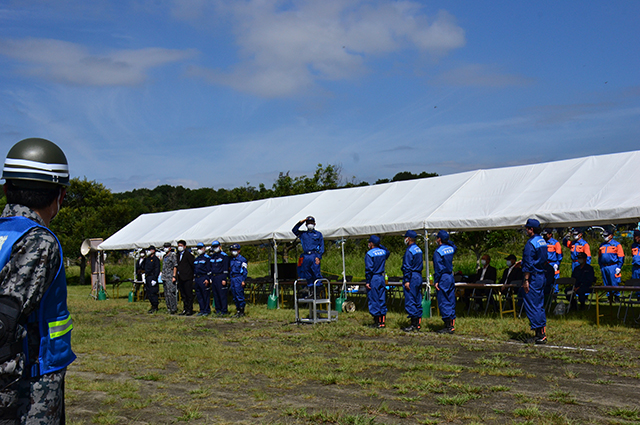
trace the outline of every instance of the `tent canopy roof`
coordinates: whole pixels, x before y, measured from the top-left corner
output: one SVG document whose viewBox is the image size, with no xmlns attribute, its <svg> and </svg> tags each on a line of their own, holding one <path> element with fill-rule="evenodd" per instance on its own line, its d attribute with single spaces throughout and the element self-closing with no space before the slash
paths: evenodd
<svg viewBox="0 0 640 425">
<path fill-rule="evenodd" d="M 110 250 L 141 248 L 184 239 L 189 245 L 216 240 L 226 243 L 258 243 L 272 240 L 289 241 L 296 239 L 291 229 L 297 221 L 309 215 L 316 217 L 318 230 L 328 239 L 376 234 L 398 234 L 410 229 L 443 229 L 464 231 L 513 228 L 521 227 L 528 218 L 537 218 L 543 225 L 564 226 L 627 223 L 640 220 L 640 191 L 636 188 L 640 180 L 640 151 L 629 152 L 580 158 L 546 163 L 473 171 L 443 176 L 361 187 L 340 189 L 240 203 L 141 215 L 101 244 L 99 249 Z"/>
</svg>

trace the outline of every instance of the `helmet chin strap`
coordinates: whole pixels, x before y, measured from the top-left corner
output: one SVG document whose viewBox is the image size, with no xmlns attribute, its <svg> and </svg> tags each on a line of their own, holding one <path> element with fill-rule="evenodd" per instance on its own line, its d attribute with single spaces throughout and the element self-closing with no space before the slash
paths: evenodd
<svg viewBox="0 0 640 425">
<path fill-rule="evenodd" d="M 56 203 L 55 201 L 56 208 L 55 213 L 51 216 L 51 220 L 52 220 L 56 217 L 60 210 L 62 202 L 63 202 L 64 199 L 63 190 L 62 187 L 59 192 L 59 196 L 56 199 Z"/>
</svg>

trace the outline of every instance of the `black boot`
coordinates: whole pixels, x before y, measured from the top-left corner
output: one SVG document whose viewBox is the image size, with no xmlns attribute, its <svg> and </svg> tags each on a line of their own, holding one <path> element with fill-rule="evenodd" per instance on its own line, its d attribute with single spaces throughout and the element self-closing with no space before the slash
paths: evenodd
<svg viewBox="0 0 640 425">
<path fill-rule="evenodd" d="M 455 330 L 454 326 L 455 320 L 456 319 L 448 319 L 444 320 L 444 327 L 441 329 L 437 331 L 437 333 L 444 334 L 453 334 Z"/>
<path fill-rule="evenodd" d="M 238 308 L 236 314 L 233 316 L 236 318 L 240 318 L 245 316 L 244 312 L 244 308 Z"/>
<path fill-rule="evenodd" d="M 381 315 L 383 316 L 378 316 L 378 322 L 376 328 L 380 328 L 379 329 L 387 327 L 386 326 L 386 315 Z"/>
<path fill-rule="evenodd" d="M 368 325 L 368 327 L 374 328 L 378 328 L 378 325 L 380 316 L 373 316 L 373 323 Z"/>
<path fill-rule="evenodd" d="M 547 340 L 546 331 L 546 327 L 542 327 L 542 328 L 536 328 L 535 344 L 541 345 L 542 344 L 546 344 Z"/>
<path fill-rule="evenodd" d="M 405 332 L 415 332 L 419 330 L 417 323 L 417 320 L 418 318 L 411 317 L 410 320 L 410 324 L 409 326 L 402 329 Z"/>
</svg>

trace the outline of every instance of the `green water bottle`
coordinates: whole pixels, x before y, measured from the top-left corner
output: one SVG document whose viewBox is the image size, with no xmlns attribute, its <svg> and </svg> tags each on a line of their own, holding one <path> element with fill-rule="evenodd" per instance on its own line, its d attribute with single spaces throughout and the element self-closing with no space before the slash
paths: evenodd
<svg viewBox="0 0 640 425">
<path fill-rule="evenodd" d="M 106 300 L 106 293 L 102 287 L 99 291 L 98 296 L 98 300 Z"/>
<path fill-rule="evenodd" d="M 128 302 L 134 302 L 134 292 L 132 291 L 130 291 L 128 297 Z"/>
</svg>

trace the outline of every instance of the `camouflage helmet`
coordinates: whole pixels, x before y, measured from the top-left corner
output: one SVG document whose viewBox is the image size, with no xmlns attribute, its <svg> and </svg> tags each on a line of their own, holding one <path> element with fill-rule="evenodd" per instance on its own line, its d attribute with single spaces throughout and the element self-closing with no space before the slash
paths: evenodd
<svg viewBox="0 0 640 425">
<path fill-rule="evenodd" d="M 10 181 L 18 186 L 31 188 L 54 187 L 60 185 L 69 187 L 69 170 L 67 158 L 62 150 L 55 144 L 49 140 L 38 138 L 29 138 L 18 142 L 10 149 L 5 160 L 2 176 L 6 181 Z"/>
</svg>

